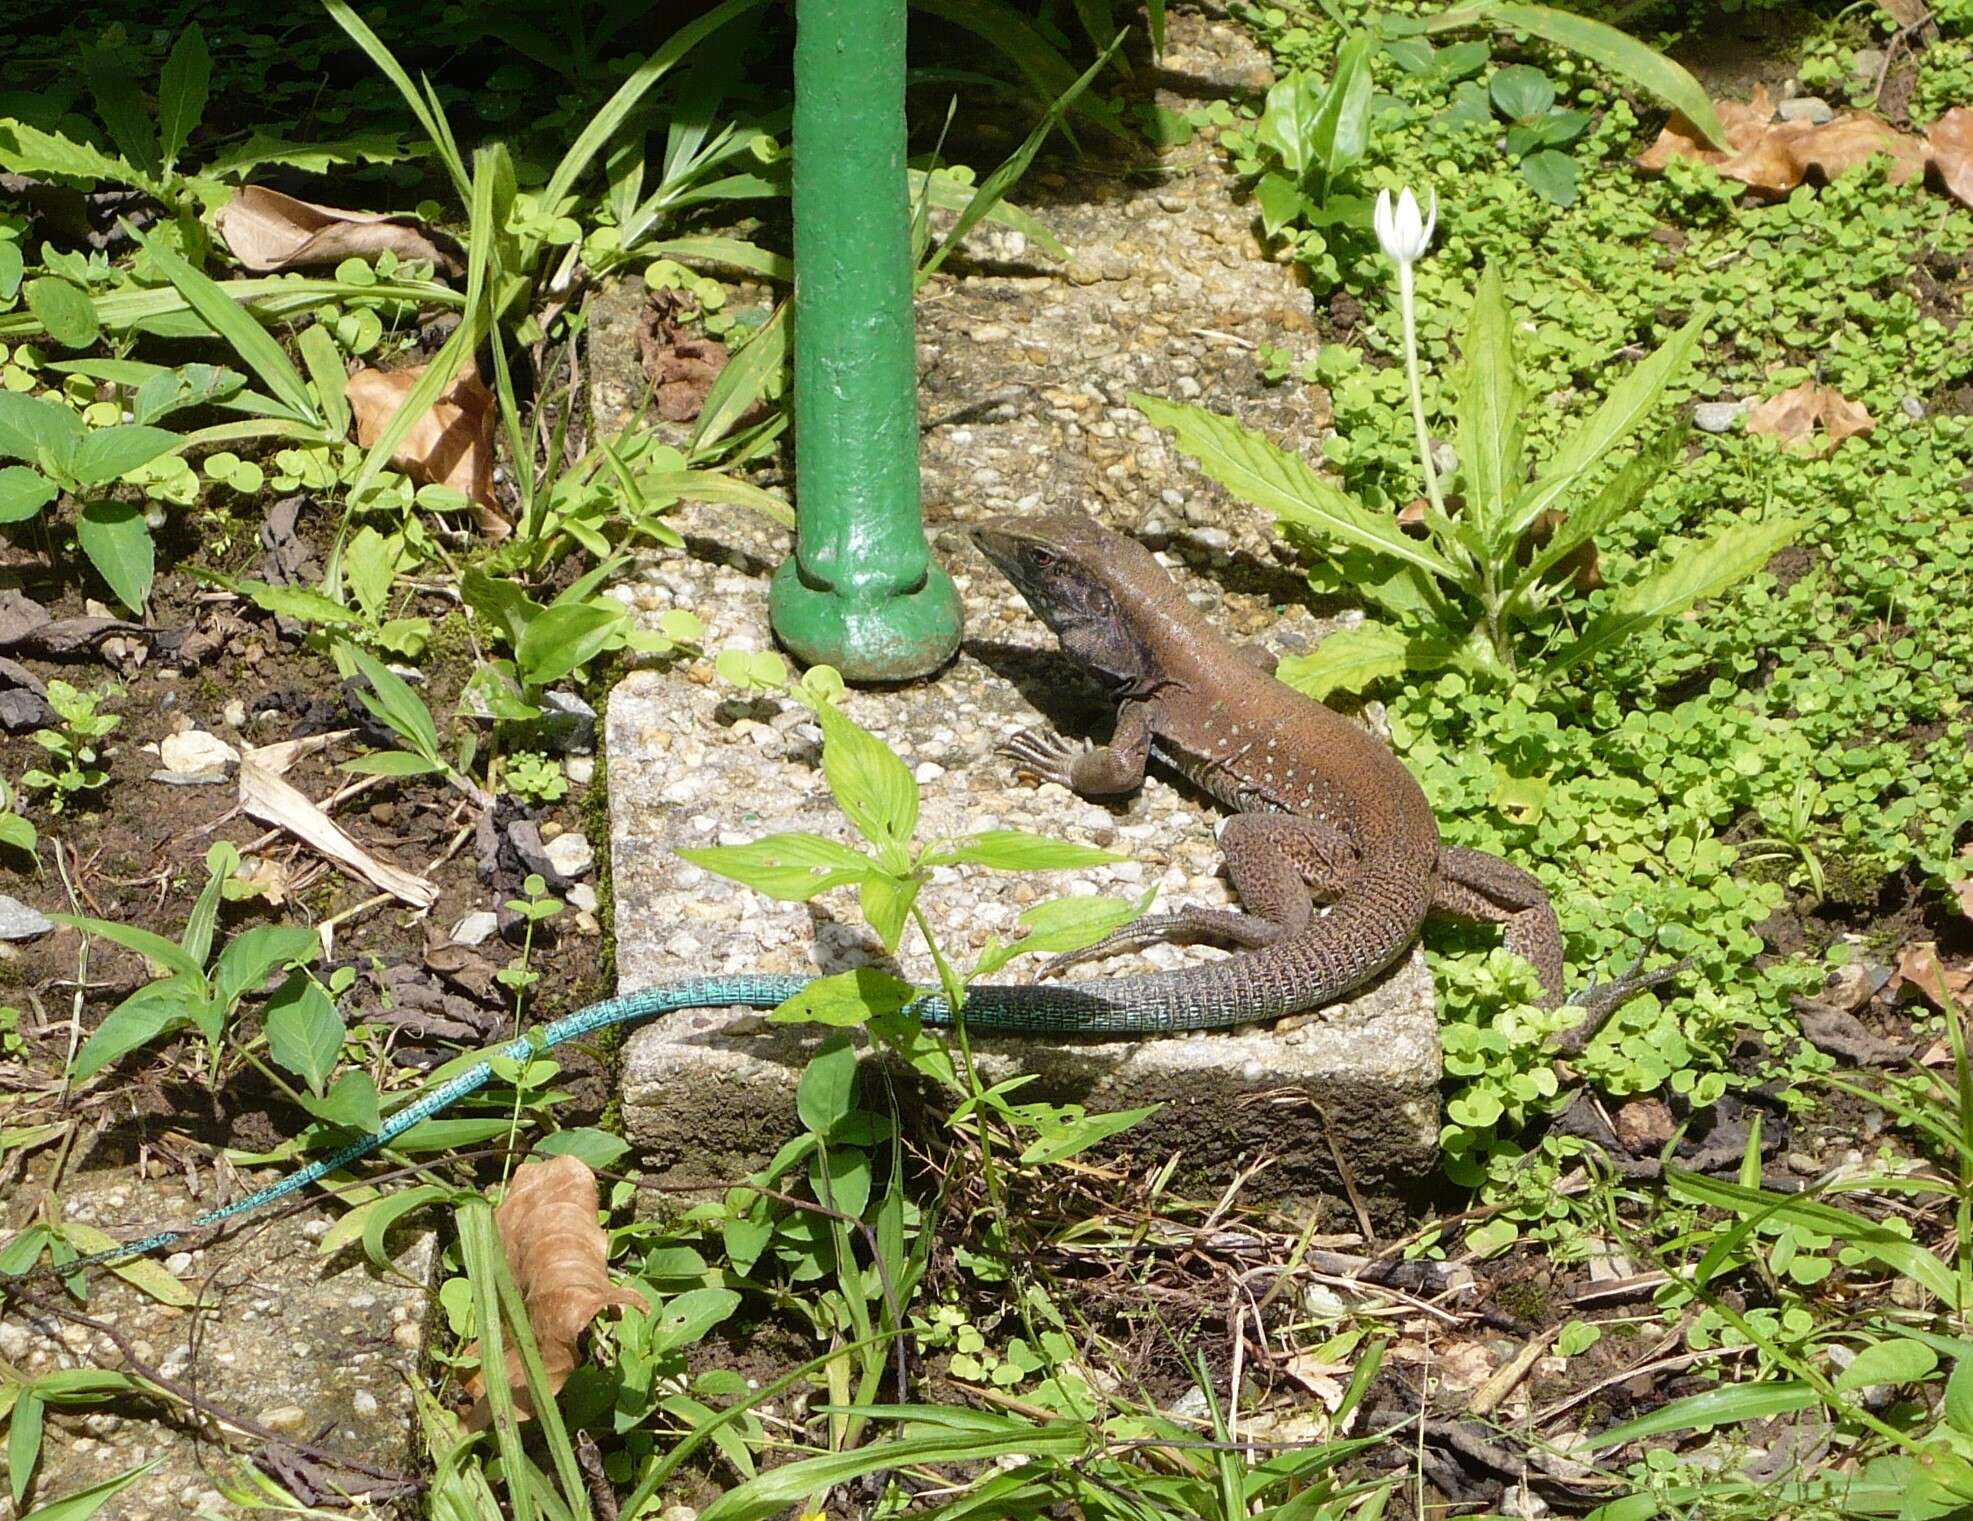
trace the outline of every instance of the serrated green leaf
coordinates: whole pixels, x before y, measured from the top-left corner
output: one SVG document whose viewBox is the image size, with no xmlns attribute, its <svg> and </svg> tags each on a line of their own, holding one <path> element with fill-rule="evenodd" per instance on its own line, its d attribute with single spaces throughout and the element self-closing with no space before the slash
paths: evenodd
<svg viewBox="0 0 1973 1521">
<path fill-rule="evenodd" d="M 165 164 L 173 164 L 202 118 L 209 95 L 211 61 L 201 28 L 195 20 L 178 36 L 161 72 L 159 84 L 159 134 Z"/>
<path fill-rule="evenodd" d="M 875 868 L 870 860 L 852 848 L 813 834 L 798 831 L 771 835 L 747 845 L 683 848 L 676 851 L 680 858 L 781 901 L 805 901 L 826 890 L 859 880 Z"/>
<path fill-rule="evenodd" d="M 1458 451 L 1467 482 L 1463 518 L 1473 526 L 1491 559 L 1499 559 L 1500 528 L 1509 504 L 1520 491 L 1523 473 L 1523 425 L 1528 399 L 1518 371 L 1512 336 L 1512 319 L 1496 259 L 1482 275 L 1463 345 L 1462 381 L 1458 394 Z"/>
<path fill-rule="evenodd" d="M 1676 334 L 1617 381 L 1595 413 L 1542 465 L 1537 480 L 1522 492 L 1503 534 L 1508 540 L 1518 539 L 1546 509 L 1551 507 L 1643 422 L 1674 378 L 1686 367 L 1697 347 L 1711 309 L 1701 307 Z"/>
<path fill-rule="evenodd" d="M 1338 690 L 1358 693 L 1376 681 L 1400 675 L 1407 669 L 1427 669 L 1450 662 L 1452 647 L 1442 644 L 1429 645 L 1387 625 L 1366 622 L 1358 627 L 1331 633 L 1309 654 L 1283 658 L 1275 674 L 1283 682 L 1319 700 Z M 1443 658 L 1427 659 L 1427 649 L 1441 650 Z"/>
<path fill-rule="evenodd" d="M 126 424 L 91 430 L 81 441 L 74 453 L 71 470 L 77 481 L 86 486 L 107 484 L 165 454 L 182 447 L 186 441 L 184 436 L 164 429 L 138 424 Z"/>
<path fill-rule="evenodd" d="M 1772 556 L 1796 537 L 1801 526 L 1797 520 L 1783 518 L 1764 522 L 1736 522 L 1684 550 L 1659 571 L 1624 586 L 1576 641 L 1550 659 L 1545 669 L 1551 675 L 1559 673 L 1654 624 L 1686 610 L 1699 601 L 1717 595 L 1761 569 Z"/>
<path fill-rule="evenodd" d="M 1366 549 L 1416 566 L 1451 583 L 1460 581 L 1457 570 L 1427 543 L 1409 538 L 1391 518 L 1371 513 L 1321 477 L 1304 460 L 1279 448 L 1264 436 L 1227 417 L 1196 407 L 1133 394 L 1129 400 L 1157 426 L 1173 431 L 1178 449 L 1194 459 L 1203 471 L 1242 500 L 1271 513 L 1282 523 L 1295 525 L 1336 544 Z"/>
<path fill-rule="evenodd" d="M 428 759 L 440 760 L 439 740 L 434 720 L 423 702 L 405 681 L 357 645 L 340 645 L 337 652 L 352 663 L 370 684 L 370 691 L 358 693 L 366 707 L 404 739 L 414 752 Z"/>
<path fill-rule="evenodd" d="M 306 622 L 321 623 L 333 626 L 360 626 L 363 620 L 356 611 L 317 591 L 298 586 L 277 586 L 255 581 L 234 582 L 235 590 L 246 596 L 264 611 Z"/>
<path fill-rule="evenodd" d="M 58 495 L 57 486 L 38 471 L 25 466 L 16 465 L 0 468 L 0 523 L 22 522 L 34 517 Z"/>
<path fill-rule="evenodd" d="M 35 177 L 54 177 L 135 185 L 142 184 L 142 177 L 135 167 L 86 144 L 74 142 L 59 133 L 43 131 L 19 120 L 0 121 L 0 168 Z"/>
<path fill-rule="evenodd" d="M 769 1021 L 781 1023 L 808 1023 L 843 1028 L 861 1026 L 873 1018 L 900 1010 L 917 997 L 917 989 L 910 984 L 872 967 L 863 967 L 809 981 L 801 990 L 772 1011 Z"/>
<path fill-rule="evenodd" d="M 822 760 L 824 774 L 839 807 L 866 839 L 876 844 L 903 844 L 909 841 L 917 824 L 919 801 L 917 783 L 901 759 L 887 745 L 828 702 L 815 709 L 824 737 Z"/>
<path fill-rule="evenodd" d="M 140 616 L 144 615 L 155 574 L 155 547 L 141 508 L 131 503 L 105 500 L 86 503 L 77 519 L 77 540 L 98 573 L 123 605 Z"/>
<path fill-rule="evenodd" d="M 29 310 L 41 323 L 49 337 L 66 348 L 79 349 L 90 347 L 101 337 L 101 328 L 90 298 L 69 281 L 54 277 L 40 277 L 26 283 L 24 297 Z"/>
<path fill-rule="evenodd" d="M 103 48 L 86 48 L 82 54 L 82 68 L 99 116 L 124 159 L 137 169 L 144 180 L 156 185 L 162 176 L 162 161 L 157 131 L 146 108 L 138 85 L 121 58 Z"/>
</svg>

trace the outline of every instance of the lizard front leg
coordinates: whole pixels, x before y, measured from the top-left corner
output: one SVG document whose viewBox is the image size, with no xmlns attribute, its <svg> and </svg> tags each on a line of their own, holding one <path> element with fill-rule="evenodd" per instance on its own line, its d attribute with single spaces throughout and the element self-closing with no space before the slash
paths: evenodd
<svg viewBox="0 0 1973 1521">
<path fill-rule="evenodd" d="M 1538 878 L 1498 856 L 1477 850 L 1448 846 L 1441 848 L 1439 885 L 1432 907 L 1435 912 L 1502 925 L 1505 947 L 1531 963 L 1537 971 L 1547 1005 L 1560 1004 L 1563 994 L 1564 961 L 1561 931 L 1550 899 Z"/>
<path fill-rule="evenodd" d="M 1135 791 L 1142 785 L 1155 731 L 1156 707 L 1152 701 L 1130 701 L 1121 705 L 1112 739 L 1105 747 L 1073 742 L 1049 730 L 1025 729 L 997 748 L 1015 761 L 1015 775 L 1041 782 L 1057 782 L 1088 799 L 1111 797 Z"/>
</svg>

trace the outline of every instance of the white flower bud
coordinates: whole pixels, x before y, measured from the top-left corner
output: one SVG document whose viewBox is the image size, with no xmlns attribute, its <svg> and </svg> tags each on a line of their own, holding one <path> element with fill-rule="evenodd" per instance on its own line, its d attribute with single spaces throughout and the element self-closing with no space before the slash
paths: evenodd
<svg viewBox="0 0 1973 1521">
<path fill-rule="evenodd" d="M 1421 258 L 1429 246 L 1436 223 L 1436 192 L 1428 192 L 1429 210 L 1421 216 L 1419 203 L 1411 190 L 1407 188 L 1401 192 L 1394 205 L 1389 190 L 1380 191 L 1375 205 L 1373 224 L 1376 235 L 1385 254 L 1402 267 L 1408 267 Z"/>
</svg>

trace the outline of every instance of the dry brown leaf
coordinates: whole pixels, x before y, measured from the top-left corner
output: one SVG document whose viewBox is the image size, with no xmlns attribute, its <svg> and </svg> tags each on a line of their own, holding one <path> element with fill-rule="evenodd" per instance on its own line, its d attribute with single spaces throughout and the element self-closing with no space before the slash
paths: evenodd
<svg viewBox="0 0 1973 1521">
<path fill-rule="evenodd" d="M 599 1194 L 593 1171 L 576 1157 L 561 1156 L 525 1165 L 516 1173 L 494 1215 L 505 1256 L 516 1278 L 551 1389 L 558 1392 L 577 1364 L 576 1343 L 594 1316 L 610 1306 L 649 1308 L 642 1295 L 612 1284 L 607 1270 L 607 1239 L 598 1221 Z M 509 1345 L 504 1359 L 519 1414 L 529 1420 L 534 1414 L 518 1351 Z M 476 1375 L 465 1385 L 476 1401 L 466 1420 L 469 1429 L 483 1429 L 491 1414 L 483 1375 Z"/>
<path fill-rule="evenodd" d="M 1973 875 L 1955 884 L 1952 890 L 1962 913 L 1969 918 L 1973 918 Z M 1973 864 L 1973 845 L 1967 845 L 1959 854 Z"/>
<path fill-rule="evenodd" d="M 1806 182 L 1827 182 L 1885 152 L 1892 157 L 1891 182 L 1898 185 L 1923 172 L 1934 150 L 1921 140 L 1897 131 L 1879 118 L 1849 111 L 1826 123 L 1774 121 L 1772 101 L 1764 86 L 1757 86 L 1749 103 L 1719 102 L 1716 107 L 1732 151 L 1713 150 L 1687 118 L 1676 114 L 1636 163 L 1647 171 L 1662 171 L 1673 158 L 1711 164 L 1723 177 L 1738 180 L 1763 197 L 1780 198 Z"/>
<path fill-rule="evenodd" d="M 1945 190 L 1963 205 L 1973 207 L 1973 108 L 1954 107 L 1932 123 L 1925 132 L 1932 170 Z"/>
<path fill-rule="evenodd" d="M 1821 453 L 1831 453 L 1850 436 L 1870 432 L 1876 424 L 1864 407 L 1830 388 L 1808 381 L 1766 399 L 1749 412 L 1745 425 L 1747 433 L 1773 436 L 1791 448 L 1813 443 L 1819 426 L 1822 436 Z"/>
<path fill-rule="evenodd" d="M 506 526 L 493 511 L 494 397 L 470 365 L 408 432 L 394 452 L 391 463 L 419 484 L 444 484 L 460 491 L 481 508 L 483 530 L 489 517 Z M 425 365 L 392 371 L 366 369 L 351 377 L 346 390 L 359 442 L 368 448 L 383 433 L 425 371 Z"/>
<path fill-rule="evenodd" d="M 295 835 L 350 874 L 359 876 L 417 909 L 429 908 L 439 893 L 430 882 L 376 858 L 360 846 L 303 793 L 256 761 L 253 750 L 242 755 L 238 778 L 238 801 L 243 812 Z"/>
<path fill-rule="evenodd" d="M 660 417 L 669 422 L 687 422 L 698 418 L 711 389 L 730 358 L 725 345 L 686 325 L 697 308 L 677 291 L 654 291 L 638 321 L 637 340 L 642 368 L 653 385 L 653 402 Z"/>
<path fill-rule="evenodd" d="M 259 186 L 246 186 L 214 217 L 214 223 L 236 260 L 257 273 L 336 265 L 350 256 L 372 259 L 388 249 L 407 259 L 430 259 L 455 277 L 464 268 L 455 250 L 438 241 L 417 218 L 400 214 L 365 213 L 306 202 Z"/>
<path fill-rule="evenodd" d="M 1877 0 L 1879 7 L 1895 20 L 1901 29 L 1909 31 L 1923 25 L 1931 19 L 1931 12 L 1924 0 Z"/>
<path fill-rule="evenodd" d="M 1891 985 L 1893 989 L 1908 984 L 1936 1007 L 1942 1008 L 1950 1001 L 1962 1000 L 1973 985 L 1973 967 L 1947 968 L 1939 957 L 1935 941 L 1909 943 L 1898 955 Z"/>
</svg>

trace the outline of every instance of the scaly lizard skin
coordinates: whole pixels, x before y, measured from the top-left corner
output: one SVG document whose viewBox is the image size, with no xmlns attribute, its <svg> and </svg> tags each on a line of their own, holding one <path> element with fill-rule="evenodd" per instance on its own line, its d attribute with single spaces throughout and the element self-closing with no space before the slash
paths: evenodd
<svg viewBox="0 0 1973 1521">
<path fill-rule="evenodd" d="M 1243 953 L 1182 970 L 1083 982 L 969 988 L 964 1019 L 972 1031 L 1107 1039 L 1224 1028 L 1322 1006 L 1359 988 L 1406 951 L 1429 910 L 1505 923 L 1507 943 L 1534 963 L 1552 1000 L 1559 1000 L 1563 955 L 1553 910 L 1535 878 L 1495 857 L 1441 845 L 1431 811 L 1415 780 L 1376 737 L 1280 683 L 1210 627 L 1142 546 L 1080 517 L 999 518 L 976 531 L 976 541 L 1056 634 L 1066 654 L 1112 689 L 1120 704 L 1115 736 L 1102 748 L 1076 747 L 1031 731 L 1006 746 L 1022 771 L 1097 798 L 1135 790 L 1155 754 L 1236 811 L 1221 830 L 1222 849 L 1247 912 L 1195 910 L 1144 920 L 1051 968 L 1166 938 L 1229 940 Z M 487 1058 L 417 1098 L 370 1134 L 246 1197 L 168 1230 L 59 1266 L 64 1275 L 179 1245 L 194 1234 L 272 1204 L 362 1159 L 486 1085 L 495 1069 Z M 518 1062 L 596 1031 L 697 1007 L 773 1008 L 801 991 L 807 978 L 735 975 L 662 985 L 588 1007 L 501 1048 L 495 1056 Z M 928 995 L 911 1008 L 928 1025 L 952 1025 L 954 1012 L 942 997 Z"/>
</svg>

